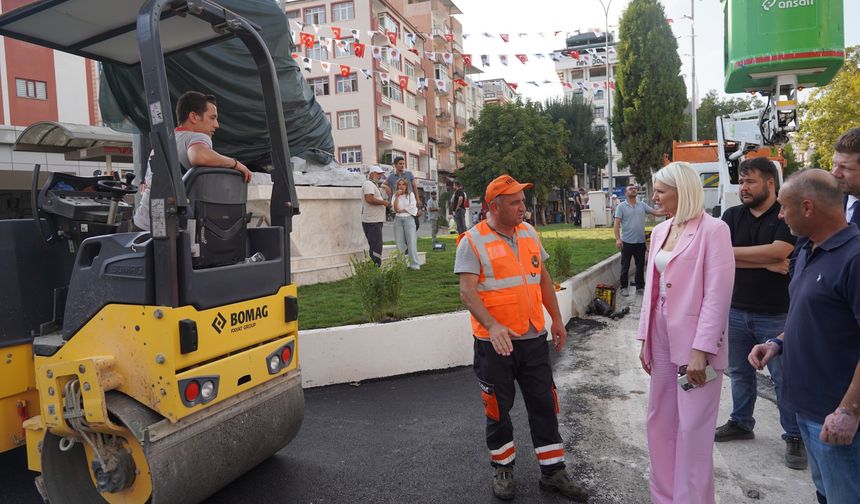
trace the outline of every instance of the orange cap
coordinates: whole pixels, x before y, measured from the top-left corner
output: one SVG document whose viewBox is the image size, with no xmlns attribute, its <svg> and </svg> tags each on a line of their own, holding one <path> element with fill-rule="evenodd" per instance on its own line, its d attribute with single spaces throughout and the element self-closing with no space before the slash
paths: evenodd
<svg viewBox="0 0 860 504">
<path fill-rule="evenodd" d="M 519 183 L 512 177 L 510 175 L 504 174 L 491 181 L 485 192 L 485 201 L 489 202 L 497 197 L 497 196 L 505 194 L 512 194 L 521 191 L 521 190 L 533 187 L 533 183 Z"/>
</svg>

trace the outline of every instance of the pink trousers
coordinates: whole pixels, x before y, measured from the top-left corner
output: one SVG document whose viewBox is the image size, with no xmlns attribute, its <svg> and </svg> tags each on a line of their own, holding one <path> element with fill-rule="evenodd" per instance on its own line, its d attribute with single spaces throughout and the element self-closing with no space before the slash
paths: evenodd
<svg viewBox="0 0 860 504">
<path fill-rule="evenodd" d="M 653 502 L 659 504 L 711 504 L 715 502 L 713 467 L 713 445 L 721 391 L 722 373 L 718 371 L 718 377 L 701 387 L 685 391 L 677 384 L 679 364 L 670 362 L 669 340 L 665 318 L 666 306 L 659 300 L 654 309 L 652 330 L 650 340 L 652 355 L 652 369 L 648 407 L 647 430 L 651 467 L 650 490 Z"/>
</svg>

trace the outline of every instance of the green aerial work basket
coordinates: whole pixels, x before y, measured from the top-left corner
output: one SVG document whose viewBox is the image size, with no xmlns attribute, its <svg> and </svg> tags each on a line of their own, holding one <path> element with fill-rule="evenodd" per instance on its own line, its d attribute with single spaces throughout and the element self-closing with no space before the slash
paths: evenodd
<svg viewBox="0 0 860 504">
<path fill-rule="evenodd" d="M 775 83 L 777 75 L 796 74 L 798 86 L 805 87 L 823 86 L 830 82 L 843 63 L 845 58 L 844 39 L 843 0 L 721 0 L 723 4 L 725 29 L 725 92 L 733 93 L 770 90 Z"/>
</svg>

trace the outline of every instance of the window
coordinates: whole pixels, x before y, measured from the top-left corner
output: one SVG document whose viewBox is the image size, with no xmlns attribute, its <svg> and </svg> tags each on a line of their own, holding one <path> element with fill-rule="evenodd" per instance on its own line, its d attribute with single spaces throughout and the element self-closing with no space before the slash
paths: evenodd
<svg viewBox="0 0 860 504">
<path fill-rule="evenodd" d="M 354 37 L 352 37 L 341 39 L 340 42 L 335 41 L 335 57 L 338 58 L 347 57 L 352 55 L 352 45 L 354 41 Z"/>
<path fill-rule="evenodd" d="M 419 130 L 417 125 L 410 123 L 408 123 L 407 127 L 408 139 L 416 142 L 421 141 L 419 137 Z"/>
<path fill-rule="evenodd" d="M 353 163 L 362 163 L 362 151 L 360 146 L 351 146 L 349 147 L 338 148 L 338 156 L 340 163 L 344 164 Z"/>
<path fill-rule="evenodd" d="M 334 22 L 354 19 L 354 5 L 352 1 L 346 1 L 348 2 L 334 3 L 332 5 L 332 21 Z"/>
<path fill-rule="evenodd" d="M 402 103 L 403 101 L 403 93 L 399 85 L 396 81 L 390 80 L 387 84 L 383 82 L 382 89 L 382 95 L 392 100 Z"/>
<path fill-rule="evenodd" d="M 415 95 L 407 91 L 406 96 L 406 103 L 409 108 L 413 110 L 418 111 L 418 106 Z"/>
<path fill-rule="evenodd" d="M 410 77 L 415 77 L 415 67 L 413 63 L 409 62 L 405 62 L 405 73 Z"/>
<path fill-rule="evenodd" d="M 604 98 L 604 90 L 600 89 L 596 91 L 595 95 L 595 99 L 598 100 L 603 100 Z"/>
<path fill-rule="evenodd" d="M 357 78 L 355 73 L 351 73 L 349 76 L 345 77 L 338 75 L 335 77 L 336 81 L 336 91 L 338 94 L 349 93 L 358 91 Z"/>
<path fill-rule="evenodd" d="M 600 106 L 602 107 L 595 107 L 594 110 L 594 114 L 596 118 L 603 118 L 605 114 L 604 113 L 604 107 Z"/>
<path fill-rule="evenodd" d="M 304 13 L 305 23 L 310 24 L 326 24 L 326 15 L 324 6 L 319 6 L 317 7 L 312 7 L 304 9 Z"/>
<path fill-rule="evenodd" d="M 399 34 L 399 26 L 397 22 L 389 15 L 384 12 L 379 14 L 378 18 L 379 20 L 379 27 L 381 31 L 386 32 L 394 32 Z"/>
<path fill-rule="evenodd" d="M 45 82 L 16 78 L 16 93 L 18 97 L 35 99 L 40 100 L 47 100 L 47 86 Z"/>
<path fill-rule="evenodd" d="M 437 63 L 434 67 L 434 78 L 437 79 L 448 80 L 448 74 L 446 66 Z"/>
<path fill-rule="evenodd" d="M 297 19 L 301 17 L 300 11 L 298 10 L 290 10 L 292 11 L 287 11 L 285 14 L 287 19 Z"/>
<path fill-rule="evenodd" d="M 389 130 L 392 135 L 402 136 L 401 137 L 405 136 L 405 126 L 403 120 L 394 116 L 389 116 L 388 123 L 389 121 Z"/>
<path fill-rule="evenodd" d="M 349 111 L 338 112 L 338 129 L 351 129 L 359 127 L 359 110 L 351 110 Z"/>
<path fill-rule="evenodd" d="M 408 167 L 411 171 L 418 171 L 419 157 L 413 154 L 409 154 L 409 158 Z"/>
<path fill-rule="evenodd" d="M 407 46 L 409 48 L 414 48 L 415 44 L 415 41 L 417 41 L 417 37 L 413 37 L 414 34 L 411 32 L 406 32 L 404 35 L 404 42 Z M 406 38 L 406 35 L 409 35 L 413 40 L 410 44 L 409 40 L 411 40 Z"/>
<path fill-rule="evenodd" d="M 313 89 L 315 96 L 322 96 L 330 94 L 329 81 L 329 77 L 320 77 L 316 78 L 308 79 L 308 85 Z"/>
<path fill-rule="evenodd" d="M 383 154 L 381 159 L 390 164 L 395 158 L 400 157 L 406 159 L 407 156 L 405 152 L 396 150 L 384 150 Z"/>
<path fill-rule="evenodd" d="M 307 50 L 307 57 L 318 60 L 328 60 L 328 50 L 327 45 L 323 45 L 318 41 L 316 41 L 311 49 Z"/>
</svg>

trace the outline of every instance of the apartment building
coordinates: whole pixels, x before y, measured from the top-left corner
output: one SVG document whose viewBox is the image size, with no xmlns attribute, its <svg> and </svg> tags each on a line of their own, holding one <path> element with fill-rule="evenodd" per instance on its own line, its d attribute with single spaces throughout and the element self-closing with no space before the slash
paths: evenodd
<svg viewBox="0 0 860 504">
<path fill-rule="evenodd" d="M 520 96 L 516 91 L 516 85 L 509 83 L 503 78 L 494 79 L 479 81 L 478 84 L 481 88 L 483 92 L 483 102 L 485 105 L 490 104 L 505 104 L 514 102 Z"/>
<path fill-rule="evenodd" d="M 588 32 L 566 37 L 566 48 L 559 51 L 563 56 L 554 63 L 566 97 L 578 97 L 591 104 L 594 111 L 594 127 L 608 132 L 610 110 L 614 92 L 614 81 L 615 67 L 618 62 L 615 39 L 612 34 Z M 629 168 L 619 169 L 618 165 L 621 155 L 613 141 L 612 150 L 612 187 L 624 187 L 633 180 Z M 608 164 L 602 171 L 600 179 L 600 188 L 609 187 Z M 590 184 L 583 179 L 577 182 L 583 186 L 594 186 L 596 180 Z M 607 52 L 607 36 L 608 38 L 608 55 Z"/>
<path fill-rule="evenodd" d="M 439 173 L 452 175 L 458 167 L 457 144 L 469 126 L 469 118 L 478 119 L 483 102 L 470 76 L 480 71 L 464 60 L 462 53 L 462 26 L 453 16 L 461 12 L 452 0 L 293 0 L 285 2 L 285 12 L 293 20 L 290 28 L 316 34 L 313 48 L 301 48 L 299 56 L 313 60 L 306 76 L 323 108 L 331 118 L 337 160 L 354 171 L 362 171 L 372 163 L 389 163 L 393 157 L 402 156 L 419 179 L 437 180 Z M 355 32 L 367 46 L 364 57 L 357 57 L 351 50 Z M 344 89 L 339 65 L 347 65 L 355 76 Z M 332 28 L 339 29 L 341 42 L 337 41 Z M 332 63 L 327 72 L 318 62 Z M 402 76 L 408 79 L 406 87 L 399 86 Z M 418 86 L 422 79 L 427 86 Z"/>
</svg>

